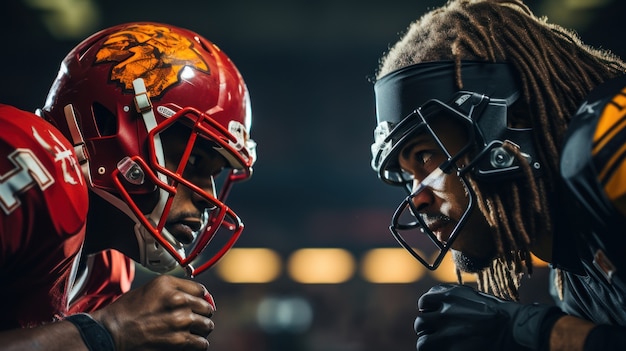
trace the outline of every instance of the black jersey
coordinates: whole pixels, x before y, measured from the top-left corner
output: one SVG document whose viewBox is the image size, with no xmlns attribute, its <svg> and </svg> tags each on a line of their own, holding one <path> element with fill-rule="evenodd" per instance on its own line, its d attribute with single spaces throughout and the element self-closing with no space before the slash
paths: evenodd
<svg viewBox="0 0 626 351">
<path fill-rule="evenodd" d="M 564 275 L 563 288 L 563 299 L 557 299 L 558 303 L 565 312 L 591 321 L 597 324 L 608 324 L 626 326 L 626 253 L 624 249 L 626 240 L 626 75 L 601 85 L 590 94 L 571 121 L 561 157 L 561 173 L 565 182 L 566 193 L 575 200 L 567 202 L 566 219 L 555 237 L 554 266 L 562 269 Z"/>
</svg>

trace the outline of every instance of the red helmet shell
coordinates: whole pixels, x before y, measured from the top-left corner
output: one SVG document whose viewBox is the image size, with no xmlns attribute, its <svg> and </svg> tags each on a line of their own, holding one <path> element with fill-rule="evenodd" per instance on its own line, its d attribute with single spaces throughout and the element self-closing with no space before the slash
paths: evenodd
<svg viewBox="0 0 626 351">
<path fill-rule="evenodd" d="M 147 129 L 134 104 L 135 93 L 132 82 L 137 78 L 143 78 L 147 92 L 152 102 L 157 122 L 161 123 L 171 113 L 186 107 L 192 107 L 207 114 L 227 129 L 232 120 L 241 123 L 247 141 L 251 125 L 251 112 L 249 94 L 241 74 L 226 54 L 210 41 L 191 31 L 166 24 L 147 22 L 118 25 L 95 33 L 75 47 L 64 59 L 57 77 L 42 108 L 44 116 L 58 127 L 67 136 L 71 136 L 64 112 L 65 105 L 72 105 L 89 154 L 91 179 L 93 186 L 110 192 L 115 190 L 111 182 L 110 172 L 115 168 L 118 161 L 124 157 L 138 155 L 147 160 Z M 254 160 L 253 151 L 244 147 L 240 152 L 244 165 L 251 165 Z M 111 121 L 116 121 L 116 125 L 111 126 Z M 238 163 L 233 168 L 242 168 Z"/>
<path fill-rule="evenodd" d="M 216 45 L 192 31 L 165 24 L 144 22 L 118 25 L 101 31 L 84 40 L 65 57 L 40 113 L 74 143 L 88 181 L 95 192 L 112 194 L 107 200 L 125 212 L 147 231 L 138 226 L 134 227 L 142 253 L 141 263 L 153 270 L 163 272 L 173 267 L 151 239 L 150 235 L 183 267 L 192 275 L 208 269 L 234 244 L 244 227 L 238 217 L 224 202 L 232 183 L 246 179 L 252 174 L 252 165 L 255 160 L 255 143 L 250 139 L 251 111 L 248 90 L 236 66 Z M 190 151 L 198 136 L 210 141 L 209 147 L 221 154 L 233 168 L 228 171 L 218 196 L 184 179 L 184 175 L 168 171 L 159 157 L 163 155 L 159 132 L 181 120 L 192 123 L 196 129 L 186 141 Z M 177 188 L 171 184 L 181 184 L 214 205 L 203 229 L 199 230 L 196 240 L 181 253 L 165 226 Z M 221 228 L 226 228 L 230 237 L 214 256 L 203 258 L 200 254 Z M 124 181 L 120 179 L 121 169 L 129 159 L 138 165 L 149 181 Z M 143 206 L 137 198 L 148 199 L 152 209 Z M 185 166 L 189 157 L 188 152 L 178 163 Z M 196 257 L 201 264 L 195 271 L 191 263 L 196 265 Z M 167 184 L 160 179 L 166 175 L 169 180 Z M 146 193 L 147 197 L 129 196 Z"/>
</svg>

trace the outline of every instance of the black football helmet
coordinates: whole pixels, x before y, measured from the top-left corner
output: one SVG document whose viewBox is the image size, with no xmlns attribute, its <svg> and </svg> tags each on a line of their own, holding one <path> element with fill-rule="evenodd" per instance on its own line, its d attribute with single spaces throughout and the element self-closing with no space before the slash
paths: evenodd
<svg viewBox="0 0 626 351">
<path fill-rule="evenodd" d="M 371 165 L 383 182 L 391 185 L 404 187 L 408 193 L 393 215 L 390 229 L 397 241 L 425 266 L 432 270 L 437 268 L 465 223 L 476 202 L 475 195 L 467 180 L 467 175 L 470 171 L 479 181 L 500 181 L 521 174 L 520 161 L 503 144 L 508 143 L 518 148 L 523 158 L 522 162 L 527 162 L 538 172 L 541 167 L 535 156 L 533 148 L 531 130 L 508 127 L 507 112 L 519 96 L 518 85 L 514 73 L 508 64 L 462 61 L 460 71 L 464 89 L 458 89 L 455 80 L 455 62 L 437 62 L 416 64 L 391 72 L 377 81 L 375 85 L 376 108 L 378 125 L 375 130 Z M 429 223 L 415 206 L 413 199 L 427 187 L 431 187 L 445 175 L 456 175 L 458 180 L 466 190 L 467 205 L 453 230 L 445 240 L 438 239 Z M 437 145 L 437 154 L 442 155 L 438 166 L 415 185 L 413 176 L 402 170 L 398 162 L 398 154 L 415 135 L 423 135 Z M 453 126 L 463 131 L 466 140 L 459 146 L 458 139 L 452 147 L 451 141 L 440 137 L 442 131 Z"/>
</svg>

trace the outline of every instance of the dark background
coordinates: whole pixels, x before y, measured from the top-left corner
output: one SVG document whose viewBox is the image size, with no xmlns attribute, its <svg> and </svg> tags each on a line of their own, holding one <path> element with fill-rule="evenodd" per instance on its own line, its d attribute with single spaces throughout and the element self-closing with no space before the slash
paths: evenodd
<svg viewBox="0 0 626 351">
<path fill-rule="evenodd" d="M 0 6 L 1 55 L 0 76 L 0 101 L 31 111 L 41 106 L 64 55 L 83 38 L 99 29 L 123 22 L 147 20 L 174 24 L 196 31 L 215 43 L 230 56 L 243 74 L 251 94 L 254 118 L 252 135 L 258 144 L 259 157 L 252 180 L 234 187 L 229 203 L 247 225 L 237 247 L 270 247 L 284 257 L 300 247 L 343 247 L 358 257 L 370 247 L 398 247 L 386 228 L 401 194 L 381 184 L 369 166 L 374 116 L 372 85 L 368 80 L 375 72 L 379 58 L 413 20 L 430 8 L 441 5 L 444 1 L 424 0 L 323 0 L 315 1 L 291 0 L 232 0 L 228 1 L 190 0 L 167 1 L 159 0 L 77 0 L 71 1 L 3 0 Z M 215 332 L 211 336 L 212 350 L 275 350 L 329 351 L 414 349 L 415 338 L 412 327 L 417 297 L 437 282 L 429 276 L 413 284 L 371 284 L 356 275 L 344 284 L 306 285 L 294 283 L 285 274 L 269 284 L 234 284 L 223 282 L 212 270 L 198 277 L 215 296 L 218 307 Z M 527 2 L 537 14 L 547 15 L 551 21 L 576 29 L 586 43 L 610 49 L 624 58 L 624 2 L 619 0 L 589 1 L 551 0 Z M 263 330 L 257 322 L 259 304 L 268 297 L 301 298 L 312 308 L 312 321 L 302 329 Z M 548 302 L 546 270 L 540 270 L 524 284 L 524 299 Z M 142 284 L 149 276 L 138 268 L 136 284 Z"/>
</svg>

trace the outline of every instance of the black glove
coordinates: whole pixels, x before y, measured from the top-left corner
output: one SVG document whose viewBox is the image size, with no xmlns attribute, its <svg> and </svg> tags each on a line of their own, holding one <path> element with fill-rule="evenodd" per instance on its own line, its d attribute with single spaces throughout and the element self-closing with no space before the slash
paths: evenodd
<svg viewBox="0 0 626 351">
<path fill-rule="evenodd" d="M 449 284 L 442 284 L 432 288 L 418 300 L 419 315 L 415 321 L 414 327 L 418 337 L 417 349 L 421 351 L 442 350 L 470 351 L 475 350 L 539 350 L 542 343 L 548 336 L 553 323 L 542 334 L 542 323 L 547 317 L 554 321 L 564 313 L 554 306 L 534 304 L 524 304 L 503 300 L 487 294 L 479 292 L 468 286 Z"/>
</svg>

